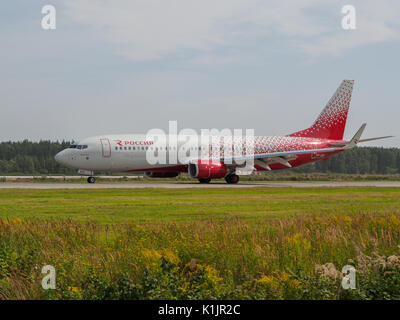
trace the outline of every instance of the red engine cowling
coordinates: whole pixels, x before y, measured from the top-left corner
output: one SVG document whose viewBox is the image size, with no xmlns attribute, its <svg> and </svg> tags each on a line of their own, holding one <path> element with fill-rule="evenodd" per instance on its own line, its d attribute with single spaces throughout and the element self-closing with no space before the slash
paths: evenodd
<svg viewBox="0 0 400 320">
<path fill-rule="evenodd" d="M 179 174 L 179 172 L 145 172 L 145 174 L 147 177 L 154 178 L 170 178 L 177 177 Z"/>
<path fill-rule="evenodd" d="M 192 178 L 205 179 L 209 178 L 214 179 L 222 178 L 226 176 L 227 172 L 227 168 L 223 163 L 219 161 L 205 160 L 197 160 L 189 164 L 188 169 L 188 173 Z"/>
</svg>

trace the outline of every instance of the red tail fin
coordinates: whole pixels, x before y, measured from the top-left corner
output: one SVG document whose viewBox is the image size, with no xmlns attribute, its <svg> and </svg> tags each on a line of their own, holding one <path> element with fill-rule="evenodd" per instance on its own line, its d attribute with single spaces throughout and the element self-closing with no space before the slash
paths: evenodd
<svg viewBox="0 0 400 320">
<path fill-rule="evenodd" d="M 350 104 L 352 91 L 354 83 L 354 80 L 344 80 L 336 91 L 315 122 L 310 128 L 290 134 L 289 136 L 298 137 L 323 138 L 325 139 L 342 140 L 345 128 L 349 108 Z"/>
</svg>

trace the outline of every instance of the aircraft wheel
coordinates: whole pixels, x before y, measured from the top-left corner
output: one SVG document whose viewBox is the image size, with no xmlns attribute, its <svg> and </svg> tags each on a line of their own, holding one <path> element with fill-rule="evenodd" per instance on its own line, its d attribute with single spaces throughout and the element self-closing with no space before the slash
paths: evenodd
<svg viewBox="0 0 400 320">
<path fill-rule="evenodd" d="M 93 176 L 89 177 L 88 176 L 87 182 L 91 184 L 95 183 L 95 179 L 96 181 L 95 177 L 91 177 Z"/>
<path fill-rule="evenodd" d="M 209 178 L 201 178 L 199 179 L 198 179 L 200 183 L 205 184 L 210 183 L 211 179 Z"/>
<path fill-rule="evenodd" d="M 235 174 L 228 174 L 225 178 L 226 182 L 229 184 L 237 184 L 239 181 L 239 176 Z"/>
</svg>

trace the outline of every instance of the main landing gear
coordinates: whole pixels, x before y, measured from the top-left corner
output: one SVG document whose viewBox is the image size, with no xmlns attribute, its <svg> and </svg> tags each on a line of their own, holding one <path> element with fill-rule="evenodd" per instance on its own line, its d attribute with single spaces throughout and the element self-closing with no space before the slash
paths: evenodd
<svg viewBox="0 0 400 320">
<path fill-rule="evenodd" d="M 239 176 L 235 174 L 228 174 L 225 178 L 226 182 L 229 184 L 237 184 L 239 181 Z"/>
<path fill-rule="evenodd" d="M 225 178 L 226 182 L 229 184 L 237 184 L 239 181 L 239 176 L 235 174 L 228 174 Z M 211 179 L 212 178 L 200 178 L 198 179 L 201 184 L 206 184 L 210 183 Z"/>
<path fill-rule="evenodd" d="M 95 177 L 91 176 L 89 178 L 88 176 L 87 182 L 91 184 L 95 183 L 96 180 Z"/>
</svg>

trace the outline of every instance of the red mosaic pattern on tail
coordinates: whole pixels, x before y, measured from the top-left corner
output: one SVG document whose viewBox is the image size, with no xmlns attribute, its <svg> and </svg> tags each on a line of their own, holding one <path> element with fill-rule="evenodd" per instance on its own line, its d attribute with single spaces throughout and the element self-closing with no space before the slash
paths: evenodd
<svg viewBox="0 0 400 320">
<path fill-rule="evenodd" d="M 345 128 L 354 82 L 354 80 L 344 80 L 336 91 L 315 122 L 310 128 L 291 134 L 288 136 L 297 137 L 317 138 L 337 140 L 342 140 Z"/>
</svg>

